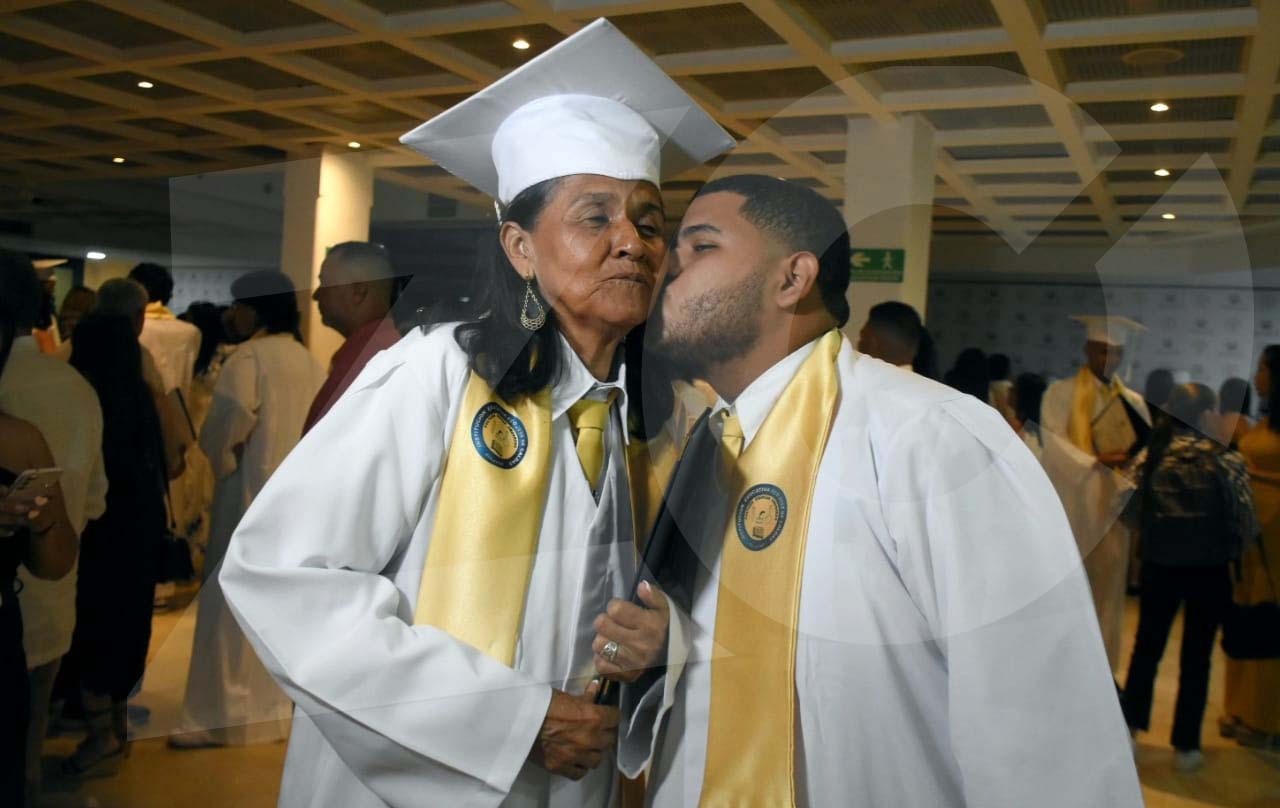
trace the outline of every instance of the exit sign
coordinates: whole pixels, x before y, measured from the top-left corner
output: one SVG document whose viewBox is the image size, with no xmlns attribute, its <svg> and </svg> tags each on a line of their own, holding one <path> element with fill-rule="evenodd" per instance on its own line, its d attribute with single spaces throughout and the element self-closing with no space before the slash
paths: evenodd
<svg viewBox="0 0 1280 808">
<path fill-rule="evenodd" d="M 905 249 L 893 248 L 854 248 L 851 254 L 851 282 L 864 282 L 899 283 L 903 280 L 905 264 Z"/>
</svg>

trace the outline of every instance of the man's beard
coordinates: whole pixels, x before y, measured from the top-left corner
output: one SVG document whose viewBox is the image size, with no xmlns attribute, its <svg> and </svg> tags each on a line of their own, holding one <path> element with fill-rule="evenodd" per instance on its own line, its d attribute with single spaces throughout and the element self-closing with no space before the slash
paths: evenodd
<svg viewBox="0 0 1280 808">
<path fill-rule="evenodd" d="M 710 367 L 736 359 L 746 354 L 759 339 L 760 300 L 766 273 L 757 270 L 737 287 L 707 291 L 684 302 L 668 321 L 664 307 L 666 291 L 661 296 L 651 324 L 650 347 L 678 372 L 679 377 L 687 379 L 703 378 Z"/>
</svg>

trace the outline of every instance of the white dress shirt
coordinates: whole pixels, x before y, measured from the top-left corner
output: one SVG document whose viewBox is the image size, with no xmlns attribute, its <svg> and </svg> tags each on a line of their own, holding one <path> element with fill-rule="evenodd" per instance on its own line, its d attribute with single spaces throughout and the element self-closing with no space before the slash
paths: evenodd
<svg viewBox="0 0 1280 808">
<path fill-rule="evenodd" d="M 1075 549 L 1056 495 L 1026 447 L 994 410 L 974 398 L 855 352 L 846 341 L 838 358 L 840 398 L 813 494 L 802 577 L 796 659 L 796 790 L 799 806 L 986 808 L 1139 806 L 1142 802 L 1127 737 Z M 648 780 L 649 804 L 669 808 L 699 805 L 706 760 L 719 564 L 713 561 L 695 596 L 692 616 L 693 652 L 682 673 Z M 738 415 L 747 448 L 814 344 L 810 342 L 759 377 L 733 402 L 716 403 Z M 769 480 L 797 494 L 793 481 Z"/>
<path fill-rule="evenodd" d="M 163 395 L 179 389 L 184 397 L 188 396 L 201 341 L 201 333 L 195 325 L 173 317 L 172 313 L 161 304 L 152 303 L 148 307 L 139 341 L 151 353 L 164 384 Z"/>
<path fill-rule="evenodd" d="M 0 382 L 0 411 L 32 423 L 40 430 L 63 474 L 60 482 L 69 521 L 78 535 L 88 522 L 105 512 L 107 484 L 102 455 L 103 416 L 95 391 L 77 371 L 59 359 L 41 353 L 33 337 L 17 337 Z M 22 567 L 18 572 L 23 587 L 19 596 L 23 613 L 25 647 L 29 667 L 34 668 L 57 660 L 69 649 L 75 622 L 76 568 L 56 582 L 37 578 Z"/>
<path fill-rule="evenodd" d="M 548 709 L 553 688 L 580 694 L 592 672 L 593 621 L 612 597 L 623 597 L 636 572 L 623 446 L 627 401 L 623 393 L 608 428 L 606 457 L 598 503 L 578 461 L 568 410 L 581 397 L 624 382 L 625 366 L 614 385 L 601 385 L 564 343 L 566 364 L 551 390 L 551 455 L 547 494 L 513 667 L 504 665 L 431 625 L 413 625 L 420 578 L 434 531 L 442 471 L 449 451 L 475 451 L 470 444 L 450 445 L 456 422 L 474 415 L 460 410 L 469 374 L 468 359 L 455 342 L 453 326 L 441 326 L 427 334 L 415 329 L 394 347 L 376 355 L 336 405 L 304 439 L 262 490 L 236 531 L 220 577 L 226 597 L 265 664 L 298 705 L 281 791 L 280 805 L 373 808 L 380 806 L 602 806 L 614 802 L 615 773 L 609 760 L 578 782 L 550 775 L 526 760 Z M 474 508 L 505 508 L 502 491 L 476 492 Z"/>
</svg>

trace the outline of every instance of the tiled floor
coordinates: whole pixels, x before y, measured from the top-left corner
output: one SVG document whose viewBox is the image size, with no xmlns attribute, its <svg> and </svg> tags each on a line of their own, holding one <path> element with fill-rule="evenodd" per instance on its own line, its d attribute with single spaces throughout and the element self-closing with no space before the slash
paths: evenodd
<svg viewBox="0 0 1280 808">
<path fill-rule="evenodd" d="M 174 727 L 184 685 L 194 619 L 194 608 L 157 614 L 149 669 L 144 690 L 136 701 L 153 711 L 147 726 L 138 728 L 140 739 L 134 743 L 132 755 L 114 776 L 77 783 L 50 777 L 40 808 L 169 808 L 173 806 L 268 808 L 276 803 L 284 744 L 175 752 L 166 746 L 164 736 Z M 1172 719 L 1180 626 L 1175 627 L 1157 686 L 1152 732 L 1141 737 L 1139 764 L 1148 808 L 1198 808 L 1202 806 L 1231 806 L 1235 808 L 1280 808 L 1280 754 L 1249 751 L 1216 737 L 1216 720 L 1222 704 L 1222 660 L 1216 657 L 1203 746 L 1208 760 L 1204 769 L 1193 775 L 1179 775 L 1172 770 L 1172 753 L 1166 743 Z M 46 769 L 54 768 L 59 758 L 74 749 L 75 737 L 53 738 L 46 745 Z M 1130 603 L 1127 637 L 1132 638 L 1137 605 Z"/>
</svg>

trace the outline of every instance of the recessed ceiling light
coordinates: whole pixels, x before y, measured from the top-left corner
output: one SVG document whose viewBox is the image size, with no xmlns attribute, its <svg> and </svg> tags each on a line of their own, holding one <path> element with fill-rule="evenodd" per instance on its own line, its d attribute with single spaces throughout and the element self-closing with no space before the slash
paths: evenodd
<svg viewBox="0 0 1280 808">
<path fill-rule="evenodd" d="M 1170 108 L 1168 104 L 1164 102 L 1155 102 L 1150 107 L 1151 111 L 1158 112 L 1167 112 Z"/>
<path fill-rule="evenodd" d="M 86 258 L 89 260 L 103 260 L 107 257 L 105 252 L 97 251 L 88 251 L 86 254 Z"/>
<path fill-rule="evenodd" d="M 1154 171 L 1155 176 L 1162 177 L 1169 177 L 1171 172 L 1165 168 L 1159 168 Z"/>
<path fill-rule="evenodd" d="M 346 145 L 352 149 L 360 149 L 362 145 L 359 141 L 351 141 Z"/>
<path fill-rule="evenodd" d="M 125 158 L 120 156 L 112 157 L 112 162 L 118 164 L 122 164 L 126 162 Z"/>
<path fill-rule="evenodd" d="M 1161 214 L 1161 218 L 1165 220 L 1176 220 L 1176 214 L 1169 212 Z"/>
<path fill-rule="evenodd" d="M 155 85 L 151 82 L 147 80 L 141 80 L 137 82 L 137 87 L 144 89 L 152 89 Z"/>
<path fill-rule="evenodd" d="M 517 38 L 512 44 L 513 48 L 520 50 L 526 50 L 530 48 L 530 43 L 526 39 L 522 38 Z"/>
</svg>

